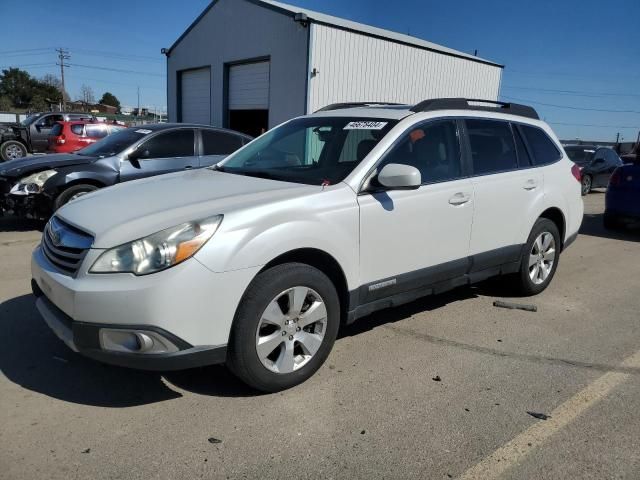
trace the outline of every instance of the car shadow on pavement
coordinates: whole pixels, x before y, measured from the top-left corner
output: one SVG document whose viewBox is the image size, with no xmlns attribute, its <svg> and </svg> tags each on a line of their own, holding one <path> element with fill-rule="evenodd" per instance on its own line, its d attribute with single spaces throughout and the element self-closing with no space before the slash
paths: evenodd
<svg viewBox="0 0 640 480">
<path fill-rule="evenodd" d="M 121 408 L 156 403 L 181 397 L 180 389 L 211 396 L 253 396 L 257 393 L 249 389 L 223 367 L 209 367 L 178 372 L 163 373 L 139 371 L 101 364 L 71 351 L 48 328 L 35 308 L 33 295 L 25 295 L 0 303 L 0 372 L 9 380 L 29 390 L 68 402 L 100 407 Z"/>
<path fill-rule="evenodd" d="M 640 242 L 640 226 L 633 226 L 621 227 L 614 230 L 605 229 L 603 222 L 603 213 L 598 213 L 596 214 L 584 214 L 583 221 L 579 233 L 582 235 L 592 236 L 617 240 Z"/>
<path fill-rule="evenodd" d="M 384 325 L 389 325 L 407 319 L 416 314 L 429 311 L 436 310 L 452 303 L 469 299 L 478 298 L 474 288 L 466 286 L 462 286 L 448 292 L 424 297 L 406 304 L 379 311 L 357 320 L 352 324 L 341 328 L 338 334 L 338 339 L 358 335 Z"/>
<path fill-rule="evenodd" d="M 0 232 L 13 232 L 42 231 L 46 223 L 42 220 L 24 219 L 10 216 L 6 217 L 0 217 Z"/>
</svg>

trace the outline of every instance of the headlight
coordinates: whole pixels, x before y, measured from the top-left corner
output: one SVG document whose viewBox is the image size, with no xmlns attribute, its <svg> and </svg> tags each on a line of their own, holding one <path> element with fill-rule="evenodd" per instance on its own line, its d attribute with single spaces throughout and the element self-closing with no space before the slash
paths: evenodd
<svg viewBox="0 0 640 480">
<path fill-rule="evenodd" d="M 41 192 L 44 185 L 47 180 L 58 173 L 56 170 L 47 170 L 40 172 L 21 178 L 17 184 L 12 188 L 10 193 L 17 195 L 23 195 L 36 194 Z"/>
<path fill-rule="evenodd" d="M 90 273 L 132 273 L 136 275 L 144 275 L 154 273 L 174 266 L 191 257 L 213 236 L 223 219 L 223 215 L 217 215 L 204 220 L 185 223 L 159 232 L 146 237 L 105 251 L 96 261 L 90 269 Z"/>
</svg>

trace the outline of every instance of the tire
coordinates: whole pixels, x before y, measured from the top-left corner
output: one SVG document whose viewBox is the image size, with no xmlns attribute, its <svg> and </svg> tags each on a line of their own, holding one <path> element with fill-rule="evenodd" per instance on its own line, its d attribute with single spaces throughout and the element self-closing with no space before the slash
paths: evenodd
<svg viewBox="0 0 640 480">
<path fill-rule="evenodd" d="M 582 183 L 581 190 L 583 196 L 584 196 L 590 193 L 592 189 L 593 181 L 592 177 L 589 174 L 582 176 L 581 185 Z"/>
<path fill-rule="evenodd" d="M 620 223 L 617 218 L 610 215 L 604 214 L 603 219 L 603 225 L 605 229 L 610 230 L 619 230 L 621 227 Z"/>
<path fill-rule="evenodd" d="M 539 218 L 534 225 L 522 253 L 519 272 L 515 276 L 515 286 L 520 294 L 524 296 L 529 296 L 538 294 L 545 290 L 555 275 L 559 260 L 561 244 L 560 234 L 555 223 L 545 218 Z M 553 250 L 552 264 L 548 261 L 551 250 Z M 535 257 L 537 257 L 536 264 L 531 264 Z"/>
<path fill-rule="evenodd" d="M 82 195 L 95 191 L 99 189 L 97 186 L 89 184 L 79 184 L 68 188 L 60 193 L 55 200 L 54 205 L 54 210 L 56 211 L 70 201 Z"/>
<path fill-rule="evenodd" d="M 325 274 L 313 267 L 299 263 L 287 263 L 267 270 L 257 276 L 251 283 L 244 295 L 235 316 L 228 348 L 227 365 L 236 376 L 253 388 L 265 392 L 275 392 L 290 388 L 303 382 L 312 376 L 326 360 L 333 346 L 340 324 L 340 305 L 338 295 L 332 282 Z M 290 310 L 290 291 L 293 295 L 294 311 Z M 315 318 L 319 319 L 307 325 L 302 324 Z M 313 316 L 305 319 L 305 315 L 313 311 Z M 302 302 L 302 307 L 298 309 L 298 302 Z"/>
<path fill-rule="evenodd" d="M 0 145 L 0 157 L 2 161 L 7 161 L 26 157 L 28 152 L 25 145 L 18 141 L 12 140 L 8 140 Z"/>
</svg>

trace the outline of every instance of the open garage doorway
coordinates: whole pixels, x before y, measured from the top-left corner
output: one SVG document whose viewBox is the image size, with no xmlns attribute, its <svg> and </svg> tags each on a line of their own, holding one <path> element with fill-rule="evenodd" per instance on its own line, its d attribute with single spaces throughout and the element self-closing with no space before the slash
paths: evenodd
<svg viewBox="0 0 640 480">
<path fill-rule="evenodd" d="M 232 129 L 256 137 L 268 130 L 269 106 L 269 91 L 270 61 L 262 61 L 250 63 L 238 64 L 229 66 L 228 77 L 228 126 Z"/>
</svg>

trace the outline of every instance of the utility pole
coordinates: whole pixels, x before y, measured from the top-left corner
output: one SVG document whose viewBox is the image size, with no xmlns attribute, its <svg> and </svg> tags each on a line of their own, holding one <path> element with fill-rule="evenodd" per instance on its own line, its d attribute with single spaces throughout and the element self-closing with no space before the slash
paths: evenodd
<svg viewBox="0 0 640 480">
<path fill-rule="evenodd" d="M 69 68 L 69 65 L 65 64 L 65 60 L 71 59 L 68 50 L 61 47 L 61 48 L 55 50 L 58 54 L 59 63 L 56 64 L 60 66 L 61 76 L 61 85 L 62 107 L 62 111 L 66 110 L 66 106 L 65 91 L 66 93 L 65 84 L 64 69 L 65 67 Z"/>
<path fill-rule="evenodd" d="M 620 143 L 619 142 L 620 135 L 619 131 L 616 135 L 616 144 Z"/>
</svg>

